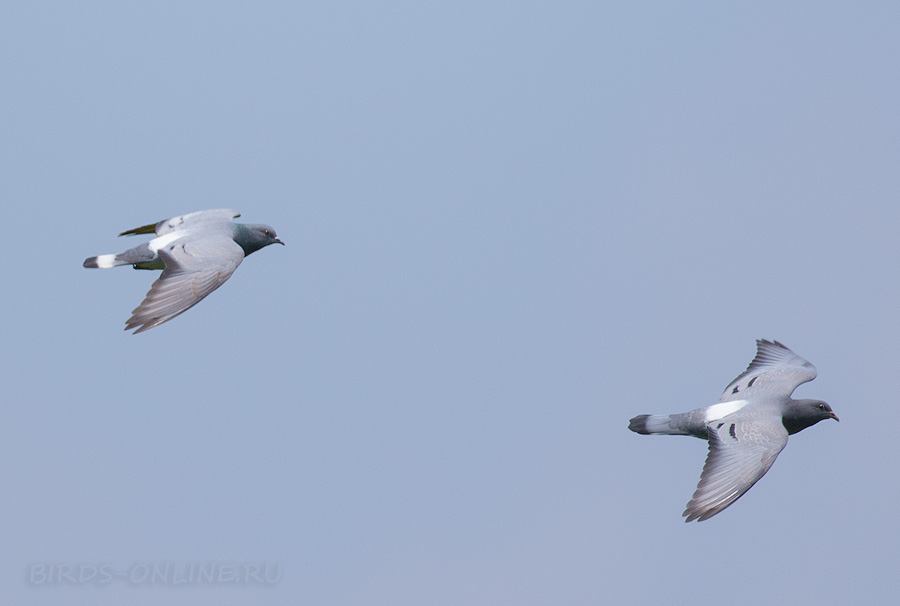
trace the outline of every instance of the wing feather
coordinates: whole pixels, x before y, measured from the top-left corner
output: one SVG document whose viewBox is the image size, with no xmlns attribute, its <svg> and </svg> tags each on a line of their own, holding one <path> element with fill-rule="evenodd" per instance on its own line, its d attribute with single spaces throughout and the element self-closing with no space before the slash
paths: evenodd
<svg viewBox="0 0 900 606">
<path fill-rule="evenodd" d="M 766 392 L 787 397 L 801 384 L 813 380 L 817 374 L 816 367 L 777 341 L 757 340 L 757 353 L 745 371 L 736 377 L 726 388 L 719 401 L 724 402 L 741 399 L 749 399 L 753 394 Z"/>
<path fill-rule="evenodd" d="M 230 209 L 211 209 L 194 212 L 124 231 L 118 236 L 149 234 L 163 235 L 180 229 L 189 229 L 201 224 L 218 223 L 225 225 L 230 224 L 234 218 L 240 217 L 240 213 Z"/>
<path fill-rule="evenodd" d="M 777 414 L 747 418 L 737 413 L 709 424 L 709 451 L 698 486 L 683 514 L 688 522 L 695 520 L 703 521 L 722 511 L 748 491 L 770 468 L 779 454 L 787 444 L 788 434 Z"/>
<path fill-rule="evenodd" d="M 137 327 L 136 334 L 157 326 L 181 314 L 196 304 L 228 280 L 243 259 L 243 250 L 228 236 L 217 236 L 196 241 L 184 242 L 177 240 L 157 252 L 166 266 L 159 279 L 154 282 L 142 303 L 135 309 L 126 324 L 126 331 Z"/>
</svg>

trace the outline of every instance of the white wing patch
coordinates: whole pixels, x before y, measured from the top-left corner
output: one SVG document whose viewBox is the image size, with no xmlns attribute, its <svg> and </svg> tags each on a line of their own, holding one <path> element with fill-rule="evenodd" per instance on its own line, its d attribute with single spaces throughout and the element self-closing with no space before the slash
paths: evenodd
<svg viewBox="0 0 900 606">
<path fill-rule="evenodd" d="M 173 241 L 183 236 L 184 232 L 179 232 L 177 231 L 166 234 L 166 235 L 155 238 L 148 243 L 150 249 L 155 255 L 161 249 Z"/>
<path fill-rule="evenodd" d="M 720 419 L 737 411 L 749 404 L 749 400 L 733 400 L 727 402 L 719 403 L 711 406 L 706 409 L 706 415 L 705 422 L 708 423 Z"/>
</svg>

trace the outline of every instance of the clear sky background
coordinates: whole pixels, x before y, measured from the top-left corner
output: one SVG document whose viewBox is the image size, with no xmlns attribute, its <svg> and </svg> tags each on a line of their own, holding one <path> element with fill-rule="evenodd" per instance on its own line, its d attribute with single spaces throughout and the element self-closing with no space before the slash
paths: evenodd
<svg viewBox="0 0 900 606">
<path fill-rule="evenodd" d="M 0 425 L 0 600 L 4 604 L 120 604 L 413 605 L 662 604 L 725 601 L 730 604 L 892 604 L 900 587 L 899 443 L 896 437 L 900 348 L 900 5 L 889 2 L 724 3 L 456 2 L 5 2 L 0 10 L 0 182 L 3 186 L 3 419 Z M 709 406 L 754 356 L 756 338 L 778 339 L 818 366 L 819 377 L 796 392 L 831 402 L 842 423 L 824 422 L 793 437 L 769 474 L 735 505 L 708 522 L 686 525 L 680 516 L 698 481 L 707 445 L 691 438 L 638 436 L 626 430 L 629 417 Z M 145 271 L 82 269 L 84 257 L 123 250 L 141 241 L 114 237 L 121 231 L 192 210 L 236 208 L 247 222 L 271 223 L 287 245 L 254 253 L 223 288 L 172 322 L 135 337 L 122 328 L 155 276 Z M 133 583 L 126 577 L 139 566 L 277 565 L 278 583 Z M 127 575 L 107 583 L 34 583 L 30 570 L 50 564 L 110 567 Z"/>
</svg>

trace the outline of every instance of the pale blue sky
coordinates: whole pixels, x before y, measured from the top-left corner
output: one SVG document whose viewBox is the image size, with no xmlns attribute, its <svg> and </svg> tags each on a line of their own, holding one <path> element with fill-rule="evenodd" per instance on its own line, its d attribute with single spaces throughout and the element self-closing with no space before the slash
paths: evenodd
<svg viewBox="0 0 900 606">
<path fill-rule="evenodd" d="M 0 601 L 5 604 L 134 604 L 410 605 L 665 604 L 724 599 L 731 605 L 887 603 L 897 598 L 900 554 L 895 389 L 900 353 L 900 203 L 900 7 L 892 3 L 505 3 L 6 2 L 0 10 L 0 178 L 4 186 L 4 420 L 0 427 L 0 473 L 5 478 L 0 553 Z M 676 412 L 710 404 L 753 357 L 755 338 L 778 339 L 818 366 L 819 377 L 796 393 L 829 401 L 841 419 L 795 435 L 769 474 L 734 506 L 706 523 L 685 525 L 679 517 L 699 478 L 707 446 L 697 439 L 636 436 L 626 427 L 637 413 Z M 123 250 L 123 230 L 195 209 L 238 208 L 246 221 L 271 223 L 287 245 L 254 253 L 224 287 L 181 317 L 137 337 L 121 330 L 154 278 L 146 272 L 82 270 L 84 257 Z M 106 565 L 118 572 L 156 563 L 209 564 L 270 563 L 281 571 L 276 584 L 31 583 L 35 564 Z"/>
</svg>

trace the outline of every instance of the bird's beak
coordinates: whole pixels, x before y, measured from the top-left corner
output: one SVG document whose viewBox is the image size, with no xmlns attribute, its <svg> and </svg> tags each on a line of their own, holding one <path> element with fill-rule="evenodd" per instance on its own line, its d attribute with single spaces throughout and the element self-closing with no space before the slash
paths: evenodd
<svg viewBox="0 0 900 606">
<path fill-rule="evenodd" d="M 829 411 L 829 413 L 828 413 L 830 417 L 839 422 L 839 418 L 837 416 L 833 411 Z"/>
<path fill-rule="evenodd" d="M 280 238 L 275 238 L 273 242 L 274 243 L 276 243 L 284 245 L 284 242 L 279 239 Z"/>
</svg>

